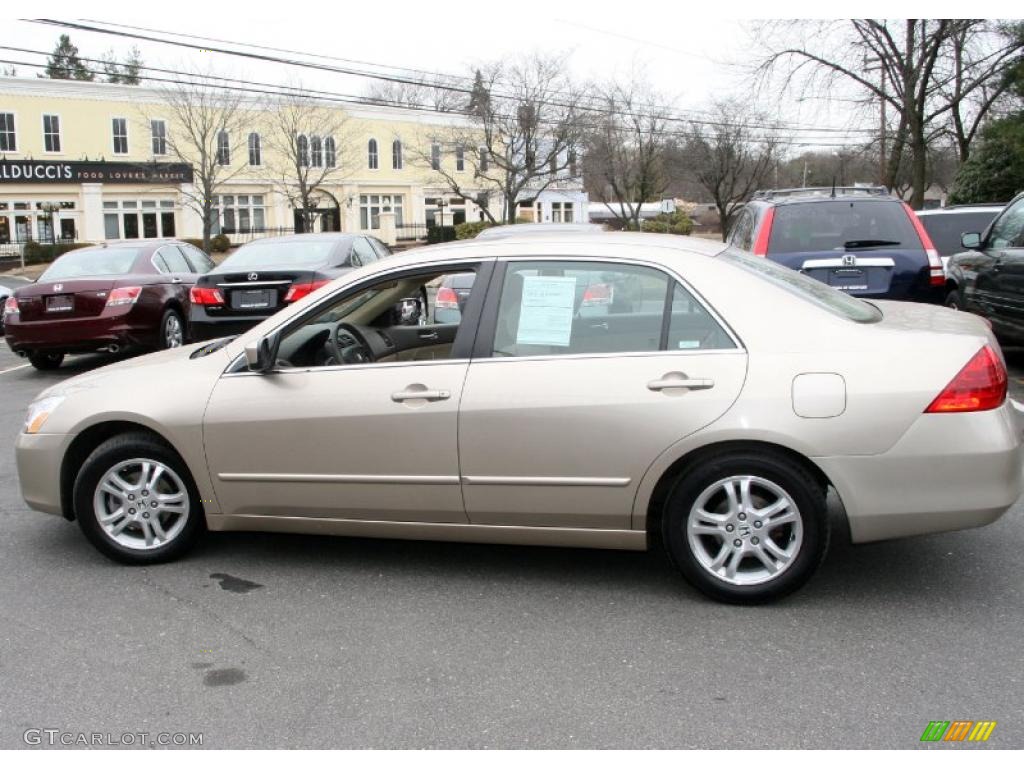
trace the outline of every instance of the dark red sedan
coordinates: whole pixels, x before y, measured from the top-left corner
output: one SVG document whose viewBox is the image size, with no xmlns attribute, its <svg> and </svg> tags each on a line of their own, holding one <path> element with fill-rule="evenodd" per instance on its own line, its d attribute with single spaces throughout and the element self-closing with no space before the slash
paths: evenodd
<svg viewBox="0 0 1024 768">
<path fill-rule="evenodd" d="M 7 344 L 39 370 L 58 368 L 67 353 L 104 351 L 115 352 L 127 347 L 164 349 L 182 345 L 187 337 L 186 319 L 189 313 L 189 292 L 196 279 L 214 266 L 207 254 L 187 243 L 174 241 L 148 241 L 144 243 L 122 243 L 79 249 L 60 256 L 34 283 L 17 289 L 4 305 Z"/>
</svg>

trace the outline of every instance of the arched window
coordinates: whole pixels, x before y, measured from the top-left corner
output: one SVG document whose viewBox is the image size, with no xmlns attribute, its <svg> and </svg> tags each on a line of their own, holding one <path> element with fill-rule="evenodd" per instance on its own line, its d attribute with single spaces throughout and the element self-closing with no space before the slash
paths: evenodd
<svg viewBox="0 0 1024 768">
<path fill-rule="evenodd" d="M 404 162 L 401 139 L 394 139 L 392 146 L 392 161 L 393 169 L 399 170 L 403 168 Z"/>
<path fill-rule="evenodd" d="M 262 164 L 261 149 L 261 137 L 257 132 L 251 132 L 248 137 L 249 166 L 259 166 Z"/>
<path fill-rule="evenodd" d="M 324 140 L 325 166 L 328 168 L 333 168 L 337 166 L 336 147 L 335 141 L 333 137 L 328 137 Z"/>
<path fill-rule="evenodd" d="M 298 135 L 296 141 L 297 146 L 298 164 L 302 167 L 308 167 L 309 163 L 309 142 L 306 136 L 302 135 Z"/>
<path fill-rule="evenodd" d="M 378 168 L 378 144 L 376 139 L 370 139 L 368 143 L 368 168 L 373 170 Z"/>
<path fill-rule="evenodd" d="M 311 139 L 311 166 L 318 168 L 323 166 L 323 160 L 322 143 L 320 137 L 314 135 Z"/>
<path fill-rule="evenodd" d="M 222 166 L 230 165 L 230 145 L 228 133 L 225 131 L 219 131 L 217 138 L 217 163 Z"/>
</svg>

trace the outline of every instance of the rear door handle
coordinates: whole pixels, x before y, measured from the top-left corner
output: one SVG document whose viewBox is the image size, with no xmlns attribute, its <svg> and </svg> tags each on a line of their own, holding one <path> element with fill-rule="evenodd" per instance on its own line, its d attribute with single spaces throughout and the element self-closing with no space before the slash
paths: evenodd
<svg viewBox="0 0 1024 768">
<path fill-rule="evenodd" d="M 710 379 L 668 378 L 657 379 L 647 383 L 647 388 L 653 391 L 658 391 L 674 389 L 699 390 L 709 389 L 714 386 L 714 381 Z"/>
<path fill-rule="evenodd" d="M 174 277 L 170 280 L 172 284 L 178 284 L 182 283 L 182 279 L 178 277 Z"/>
<path fill-rule="evenodd" d="M 433 401 L 446 400 L 451 397 L 451 392 L 447 390 L 430 390 L 426 389 L 414 390 L 408 389 L 402 391 L 391 393 L 391 399 L 395 402 L 403 402 L 407 400 L 424 400 Z"/>
</svg>

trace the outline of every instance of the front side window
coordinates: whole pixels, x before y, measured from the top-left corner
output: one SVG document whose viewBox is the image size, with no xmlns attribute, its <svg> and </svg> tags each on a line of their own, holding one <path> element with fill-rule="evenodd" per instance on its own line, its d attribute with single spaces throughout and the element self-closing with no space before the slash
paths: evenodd
<svg viewBox="0 0 1024 768">
<path fill-rule="evenodd" d="M 394 170 L 401 170 L 404 164 L 404 160 L 402 148 L 402 142 L 398 139 L 394 139 L 392 146 L 392 165 Z"/>
<path fill-rule="evenodd" d="M 253 132 L 248 135 L 249 166 L 262 166 L 262 153 L 261 138 L 258 133 Z"/>
<path fill-rule="evenodd" d="M 14 113 L 0 113 L 0 152 L 17 152 L 17 146 L 14 117 Z"/>
<path fill-rule="evenodd" d="M 985 247 L 992 248 L 1024 247 L 1024 199 L 1021 199 L 1005 211 L 994 224 Z"/>
<path fill-rule="evenodd" d="M 222 166 L 226 166 L 230 165 L 230 145 L 228 133 L 225 131 L 219 131 L 217 139 L 217 163 Z"/>
<path fill-rule="evenodd" d="M 112 132 L 113 150 L 114 154 L 122 155 L 128 153 L 128 130 L 126 118 L 112 118 Z"/>
<path fill-rule="evenodd" d="M 646 352 L 665 350 L 702 350 L 735 348 L 734 343 L 709 312 L 680 285 L 665 273 L 650 267 L 597 262 L 534 262 L 509 263 L 504 281 L 498 311 L 493 354 L 499 357 Z"/>
<path fill-rule="evenodd" d="M 378 145 L 376 139 L 370 139 L 368 143 L 368 168 L 374 170 L 378 168 Z"/>
<path fill-rule="evenodd" d="M 61 145 L 60 120 L 58 115 L 43 115 L 44 150 L 49 153 L 61 153 Z"/>
<path fill-rule="evenodd" d="M 167 145 L 166 122 L 163 120 L 151 120 L 152 153 L 157 156 L 167 155 Z"/>
</svg>

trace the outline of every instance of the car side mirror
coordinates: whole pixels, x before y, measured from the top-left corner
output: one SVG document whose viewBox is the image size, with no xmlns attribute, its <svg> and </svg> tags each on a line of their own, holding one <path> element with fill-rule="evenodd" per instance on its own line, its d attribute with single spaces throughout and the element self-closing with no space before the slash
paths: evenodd
<svg viewBox="0 0 1024 768">
<path fill-rule="evenodd" d="M 981 233 L 973 232 L 962 233 L 961 242 L 962 247 L 969 249 L 980 249 L 982 242 Z"/>
<path fill-rule="evenodd" d="M 277 351 L 279 343 L 279 334 L 272 334 L 251 342 L 247 343 L 244 350 L 248 369 L 254 372 L 265 373 L 273 369 L 276 362 Z"/>
</svg>

